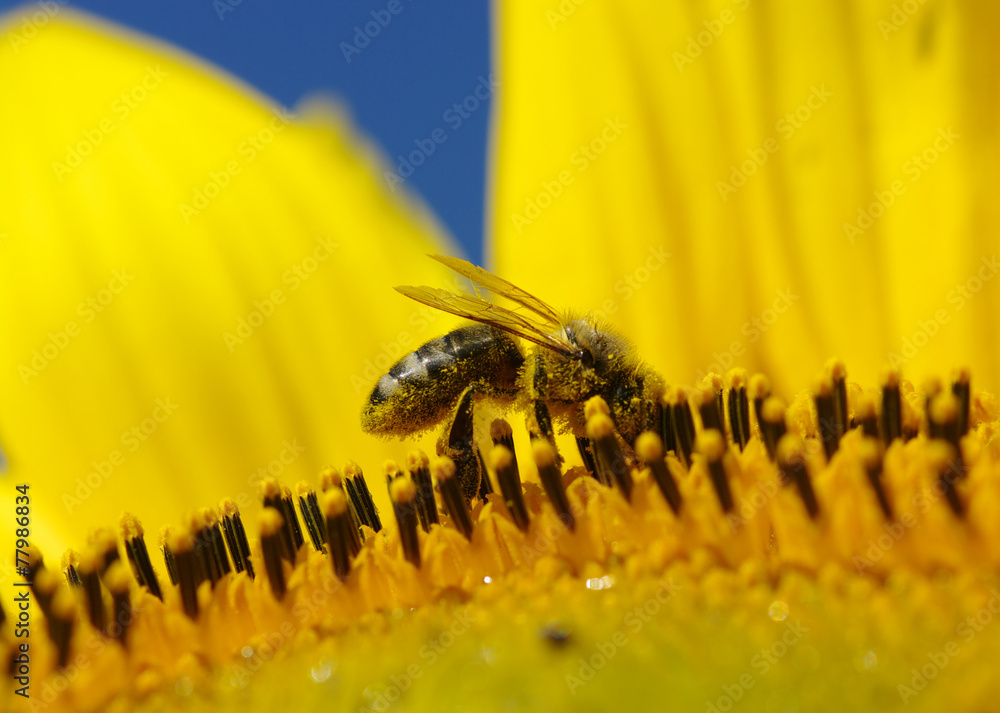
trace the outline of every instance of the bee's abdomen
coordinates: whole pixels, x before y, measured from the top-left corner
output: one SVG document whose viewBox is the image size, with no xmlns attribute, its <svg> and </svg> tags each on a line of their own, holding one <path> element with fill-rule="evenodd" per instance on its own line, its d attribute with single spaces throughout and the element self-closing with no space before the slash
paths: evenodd
<svg viewBox="0 0 1000 713">
<path fill-rule="evenodd" d="M 403 357 L 376 384 L 362 413 L 362 426 L 366 432 L 390 435 L 405 435 L 427 429 L 447 417 L 465 387 L 473 385 L 483 392 L 498 396 L 515 393 L 517 386 L 517 375 L 523 363 L 523 355 L 514 340 L 502 331 L 489 326 L 476 324 L 460 328 L 427 343 Z"/>
</svg>

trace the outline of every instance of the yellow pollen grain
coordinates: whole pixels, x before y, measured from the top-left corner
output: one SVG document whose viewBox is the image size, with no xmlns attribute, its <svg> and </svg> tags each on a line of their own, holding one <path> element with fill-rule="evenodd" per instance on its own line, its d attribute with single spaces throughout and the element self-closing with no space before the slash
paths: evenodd
<svg viewBox="0 0 1000 713">
<path fill-rule="evenodd" d="M 951 422 L 958 418 L 959 404 L 958 400 L 950 391 L 946 391 L 939 394 L 932 399 L 930 406 L 930 417 L 932 421 L 939 424 Z"/>
<path fill-rule="evenodd" d="M 80 556 L 77 569 L 80 574 L 88 574 L 96 572 L 103 560 L 103 556 L 89 546 Z"/>
<path fill-rule="evenodd" d="M 695 446 L 697 451 L 706 457 L 707 461 L 714 462 L 720 460 L 725 452 L 726 447 L 725 442 L 722 436 L 718 431 L 712 430 L 708 430 L 703 432 L 697 436 Z"/>
<path fill-rule="evenodd" d="M 191 551 L 194 549 L 194 538 L 188 531 L 181 529 L 171 530 L 167 535 L 167 544 L 170 550 L 175 554 Z"/>
<path fill-rule="evenodd" d="M 536 439 L 532 444 L 532 452 L 534 461 L 539 468 L 548 467 L 554 465 L 556 458 L 555 451 L 551 445 L 543 439 Z"/>
<path fill-rule="evenodd" d="M 114 533 L 112 529 L 107 527 L 95 528 L 90 532 L 87 541 L 88 545 L 101 552 L 105 552 L 117 548 L 117 541 Z"/>
<path fill-rule="evenodd" d="M 696 396 L 695 401 L 699 406 L 713 403 L 716 399 L 716 392 L 709 387 L 701 387 L 694 392 Z"/>
<path fill-rule="evenodd" d="M 718 393 L 722 391 L 724 387 L 723 377 L 713 372 L 704 377 L 702 381 L 702 388 L 711 389 L 714 393 Z"/>
<path fill-rule="evenodd" d="M 415 483 L 408 478 L 396 478 L 389 487 L 391 501 L 398 504 L 403 504 L 411 502 L 416 498 L 417 491 Z"/>
<path fill-rule="evenodd" d="M 388 477 L 392 478 L 399 474 L 400 470 L 395 460 L 391 459 L 388 459 L 383 462 L 383 473 Z"/>
<path fill-rule="evenodd" d="M 831 396 L 833 392 L 833 384 L 829 377 L 823 376 L 817 379 L 813 388 L 813 392 L 816 396 L 825 397 Z"/>
<path fill-rule="evenodd" d="M 594 415 L 599 414 L 608 415 L 610 414 L 610 410 L 605 400 L 599 396 L 594 396 L 585 403 L 584 412 L 585 418 L 589 419 Z"/>
<path fill-rule="evenodd" d="M 342 478 L 339 470 L 332 466 L 326 466 L 320 471 L 319 478 L 321 491 L 326 491 L 335 488 L 340 488 L 342 484 Z"/>
<path fill-rule="evenodd" d="M 306 497 L 314 492 L 312 487 L 307 481 L 303 480 L 297 483 L 295 489 L 296 495 L 299 497 Z"/>
<path fill-rule="evenodd" d="M 62 579 L 53 571 L 48 569 L 42 568 L 36 573 L 34 583 L 36 589 L 42 594 L 52 594 L 56 589 Z"/>
<path fill-rule="evenodd" d="M 661 439 L 657 434 L 650 431 L 647 431 L 640 434 L 635 443 L 635 450 L 640 459 L 645 462 L 652 462 L 663 458 L 663 447 Z"/>
<path fill-rule="evenodd" d="M 441 481 L 449 479 L 455 475 L 456 469 L 454 462 L 449 457 L 440 457 L 431 462 L 431 467 L 432 475 L 436 481 Z"/>
<path fill-rule="evenodd" d="M 759 399 L 767 397 L 771 392 L 771 384 L 769 379 L 763 374 L 757 373 L 750 378 L 748 388 L 748 395 L 754 399 Z"/>
<path fill-rule="evenodd" d="M 944 388 L 941 378 L 935 375 L 929 377 L 923 382 L 922 391 L 929 398 L 933 398 L 942 392 Z"/>
<path fill-rule="evenodd" d="M 429 467 L 429 457 L 421 450 L 413 450 L 408 453 L 407 458 L 407 469 L 411 472 Z"/>
<path fill-rule="evenodd" d="M 595 413 L 587 420 L 586 429 L 588 437 L 593 440 L 600 440 L 608 437 L 612 435 L 614 431 L 613 423 L 608 415 L 603 413 Z"/>
<path fill-rule="evenodd" d="M 761 409 L 761 413 L 763 420 L 769 423 L 778 423 L 783 421 L 785 416 L 786 407 L 784 403 L 779 397 L 771 396 L 766 399 L 762 405 Z"/>
<path fill-rule="evenodd" d="M 830 359 L 826 362 L 824 370 L 833 381 L 840 381 L 845 379 L 847 375 L 846 366 L 843 361 L 835 357 Z"/>
<path fill-rule="evenodd" d="M 129 590 L 130 582 L 128 574 L 123 563 L 116 561 L 109 566 L 102 578 L 109 591 L 115 594 L 125 593 Z"/>
<path fill-rule="evenodd" d="M 490 467 L 496 472 L 504 470 L 510 467 L 513 462 L 513 455 L 507 447 L 502 445 L 495 445 L 490 452 Z"/>
<path fill-rule="evenodd" d="M 259 487 L 259 492 L 261 499 L 281 498 L 281 486 L 277 479 L 271 477 L 267 477 L 262 480 Z"/>
<path fill-rule="evenodd" d="M 326 517 L 335 517 L 343 514 L 347 509 L 347 501 L 343 492 L 339 489 L 333 489 L 324 493 L 320 503 L 322 511 Z"/>
<path fill-rule="evenodd" d="M 897 387 L 900 385 L 901 375 L 898 369 L 890 367 L 883 370 L 881 378 L 881 383 L 887 387 Z"/>
<path fill-rule="evenodd" d="M 280 512 L 275 508 L 271 507 L 265 507 L 262 511 L 260 519 L 260 527 L 261 535 L 267 537 L 277 534 L 284 526 L 284 518 Z"/>
<path fill-rule="evenodd" d="M 79 565 L 79 553 L 72 549 L 67 549 L 61 557 L 61 569 L 65 570 L 72 566 L 75 567 Z"/>
<path fill-rule="evenodd" d="M 73 618 L 76 613 L 76 599 L 68 587 L 61 587 L 55 593 L 50 604 L 51 610 L 56 617 L 64 620 Z"/>
</svg>

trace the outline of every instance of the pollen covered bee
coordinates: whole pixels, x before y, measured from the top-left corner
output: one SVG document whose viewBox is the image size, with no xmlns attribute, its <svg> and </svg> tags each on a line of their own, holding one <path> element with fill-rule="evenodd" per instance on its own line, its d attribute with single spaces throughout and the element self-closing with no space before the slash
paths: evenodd
<svg viewBox="0 0 1000 713">
<path fill-rule="evenodd" d="M 373 389 L 361 414 L 362 429 L 374 435 L 406 437 L 450 421 L 437 449 L 455 459 L 464 496 L 469 500 L 477 495 L 484 468 L 475 446 L 474 409 L 479 400 L 527 413 L 535 435 L 554 441 L 554 426 L 574 434 L 580 444 L 585 434 L 584 403 L 593 396 L 604 397 L 619 435 L 630 445 L 646 426 L 651 405 L 658 404 L 665 388 L 662 378 L 637 357 L 629 341 L 588 315 L 560 314 L 540 300 L 507 281 L 459 258 L 434 255 L 435 259 L 486 290 L 513 303 L 509 309 L 474 293 L 459 294 L 436 288 L 401 286 L 396 290 L 420 303 L 476 322 L 429 341 L 394 364 Z M 532 346 L 524 348 L 518 340 L 529 342 Z"/>
</svg>

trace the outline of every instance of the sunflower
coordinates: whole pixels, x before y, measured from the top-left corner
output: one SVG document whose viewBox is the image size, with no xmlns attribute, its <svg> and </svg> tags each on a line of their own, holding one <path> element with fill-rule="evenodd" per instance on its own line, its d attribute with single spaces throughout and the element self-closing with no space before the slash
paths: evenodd
<svg viewBox="0 0 1000 713">
<path fill-rule="evenodd" d="M 294 115 L 196 60 L 56 7 L 7 18 L 0 81 L 18 105 L 2 115 L 5 180 L 0 217 L 0 437 L 8 463 L 3 537 L 30 552 L 30 639 L 17 638 L 25 576 L 6 569 L 4 645 L 23 680 L 9 684 L 15 704 L 65 710 L 309 708 L 600 708 L 660 701 L 707 709 L 990 708 L 997 690 L 983 666 L 997 651 L 997 431 L 996 374 L 996 210 L 990 189 L 998 151 L 993 7 L 927 2 L 828 4 L 713 2 L 661 6 L 568 1 L 546 7 L 516 2 L 497 5 L 500 84 L 489 247 L 495 271 L 519 285 L 616 323 L 671 383 L 627 469 L 602 403 L 590 403 L 588 466 L 560 468 L 552 446 L 516 431 L 517 461 L 503 447 L 487 455 L 498 491 L 467 503 L 454 490 L 452 466 L 364 436 L 356 417 L 375 382 L 393 361 L 458 322 L 395 296 L 392 284 L 456 284 L 426 253 L 454 253 L 426 210 L 386 189 L 381 162 L 333 106 L 312 105 Z"/>
</svg>

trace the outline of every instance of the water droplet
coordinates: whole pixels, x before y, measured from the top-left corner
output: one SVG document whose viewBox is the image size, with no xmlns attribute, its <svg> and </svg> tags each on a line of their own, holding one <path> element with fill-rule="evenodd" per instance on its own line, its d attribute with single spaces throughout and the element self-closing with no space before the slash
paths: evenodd
<svg viewBox="0 0 1000 713">
<path fill-rule="evenodd" d="M 874 651 L 868 650 L 859 653 L 855 656 L 854 661 L 855 668 L 860 672 L 864 672 L 871 671 L 877 667 L 878 659 Z"/>
<path fill-rule="evenodd" d="M 322 683 L 328 680 L 332 672 L 331 667 L 325 662 L 321 661 L 312 667 L 311 672 L 311 676 L 312 680 L 318 683 Z"/>
<path fill-rule="evenodd" d="M 180 696 L 187 696 L 191 694 L 193 690 L 193 683 L 189 677 L 182 677 L 175 683 L 175 692 Z"/>
<path fill-rule="evenodd" d="M 585 585 L 588 589 L 595 591 L 609 589 L 614 586 L 615 580 L 613 576 L 606 575 L 599 578 L 591 578 L 586 580 Z"/>
<path fill-rule="evenodd" d="M 491 577 L 489 576 L 484 576 L 483 581 L 485 584 L 489 584 L 493 581 Z"/>
<path fill-rule="evenodd" d="M 783 621 L 788 617 L 789 607 L 785 602 L 776 599 L 769 607 L 768 614 L 771 619 L 775 621 Z"/>
<path fill-rule="evenodd" d="M 245 658 L 251 658 L 254 654 L 254 650 L 252 646 L 246 645 L 241 651 L 241 655 Z"/>
</svg>

